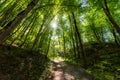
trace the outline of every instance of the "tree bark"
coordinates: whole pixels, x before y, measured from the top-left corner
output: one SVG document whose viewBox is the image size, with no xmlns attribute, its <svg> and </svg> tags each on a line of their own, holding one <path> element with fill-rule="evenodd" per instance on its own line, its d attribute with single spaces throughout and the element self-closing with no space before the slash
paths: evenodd
<svg viewBox="0 0 120 80">
<path fill-rule="evenodd" d="M 6 20 L 9 20 L 7 19 L 9 15 L 12 11 L 17 5 L 20 1 L 21 0 L 16 1 L 9 9 L 8 9 L 4 15 L 0 20 L 0 26 L 3 27 L 5 26 L 7 22 Z M 8 26 L 6 26 L 6 27 L 7 27 Z"/>
<path fill-rule="evenodd" d="M 72 46 L 73 50 L 74 60 L 77 58 L 77 54 L 76 50 L 75 41 L 74 37 L 73 32 L 72 24 L 70 16 L 69 15 L 70 27 L 70 31 L 69 29 L 71 41 L 72 42 Z"/>
<path fill-rule="evenodd" d="M 25 10 L 18 14 L 18 15 L 13 21 L 9 22 L 6 26 L 8 26 L 8 28 L 7 29 L 3 29 L 0 33 L 0 44 L 2 44 L 5 40 L 8 36 L 9 38 L 9 36 L 20 23 L 27 15 L 35 6 L 38 2 L 40 0 L 35 0 L 31 2 L 30 3 Z"/>
<path fill-rule="evenodd" d="M 107 1 L 105 0 L 104 1 L 104 2 L 102 6 L 104 12 L 108 18 L 110 22 L 111 22 L 113 26 L 120 35 L 120 27 L 119 26 L 115 21 L 111 14 L 107 5 Z"/>
<path fill-rule="evenodd" d="M 86 59 L 86 56 L 82 42 L 81 38 L 81 34 L 79 32 L 77 25 L 76 19 L 74 13 L 72 11 L 72 18 L 73 16 L 75 30 L 77 34 L 77 35 L 80 45 L 82 55 L 84 67 L 86 67 L 86 61 L 87 63 Z M 79 52 L 79 54 L 80 54 L 80 53 Z"/>
</svg>

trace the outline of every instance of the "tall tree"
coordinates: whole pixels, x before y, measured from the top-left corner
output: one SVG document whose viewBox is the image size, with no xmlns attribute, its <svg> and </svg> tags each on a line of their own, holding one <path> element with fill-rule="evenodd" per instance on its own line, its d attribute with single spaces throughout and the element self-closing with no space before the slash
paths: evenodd
<svg viewBox="0 0 120 80">
<path fill-rule="evenodd" d="M 35 7 L 39 0 L 35 0 L 31 1 L 28 5 L 27 8 L 20 13 L 18 15 L 14 20 L 8 23 L 5 27 L 7 26 L 9 28 L 5 29 L 7 28 L 3 28 L 3 30 L 1 30 L 0 35 L 0 44 L 3 43 L 6 38 L 9 37 L 9 36 L 13 31 L 21 22 L 34 7 Z"/>
<path fill-rule="evenodd" d="M 107 0 L 104 0 L 102 7 L 104 12 L 108 18 L 110 22 L 111 22 L 113 26 L 120 35 L 120 27 L 119 26 L 114 19 L 111 14 L 109 9 L 107 5 Z"/>
<path fill-rule="evenodd" d="M 6 21 L 9 16 L 9 15 L 11 12 L 17 5 L 20 1 L 21 0 L 17 1 L 6 11 L 4 15 L 0 20 L 0 26 L 3 27 L 4 27 L 4 25 L 8 22 Z"/>
<path fill-rule="evenodd" d="M 75 29 L 79 42 L 80 46 L 79 44 L 81 51 L 82 56 L 84 63 L 84 67 L 86 67 L 86 61 L 87 63 L 86 58 L 86 56 L 83 45 L 80 32 L 79 31 L 76 20 L 74 13 L 72 11 L 72 15 L 74 24 Z M 80 53 L 79 52 L 79 54 L 80 54 Z"/>
</svg>

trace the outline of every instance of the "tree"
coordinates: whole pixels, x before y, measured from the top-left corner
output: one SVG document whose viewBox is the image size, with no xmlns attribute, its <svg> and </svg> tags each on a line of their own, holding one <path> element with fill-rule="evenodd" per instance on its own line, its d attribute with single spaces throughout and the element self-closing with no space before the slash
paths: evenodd
<svg viewBox="0 0 120 80">
<path fill-rule="evenodd" d="M 105 0 L 103 2 L 103 3 L 102 7 L 104 12 L 108 18 L 110 22 L 111 22 L 113 26 L 120 35 L 120 27 L 119 26 L 115 21 L 111 14 L 109 9 L 107 5 L 107 1 Z"/>
<path fill-rule="evenodd" d="M 81 52 L 84 63 L 84 67 L 86 67 L 86 61 L 87 63 L 86 59 L 86 55 L 84 51 L 83 44 L 81 38 L 81 34 L 79 32 L 76 21 L 74 13 L 73 12 L 71 13 L 73 18 L 75 30 L 76 34 L 78 38 L 79 44 L 81 45 L 79 45 L 81 49 Z M 79 59 L 80 57 L 80 53 L 78 53 L 79 58 L 78 56 Z"/>
<path fill-rule="evenodd" d="M 35 1 L 31 1 L 28 5 L 26 9 L 18 14 L 18 15 L 13 21 L 9 22 L 6 26 L 8 26 L 7 30 L 6 27 L 1 30 L 0 35 L 0 44 L 4 43 L 3 42 L 13 31 L 20 23 L 27 15 L 31 10 L 35 7 L 39 0 L 33 0 Z"/>
</svg>

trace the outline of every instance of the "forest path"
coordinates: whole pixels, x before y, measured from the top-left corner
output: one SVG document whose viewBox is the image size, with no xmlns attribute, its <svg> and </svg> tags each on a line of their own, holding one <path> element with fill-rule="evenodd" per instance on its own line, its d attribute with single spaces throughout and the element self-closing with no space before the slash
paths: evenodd
<svg viewBox="0 0 120 80">
<path fill-rule="evenodd" d="M 48 80 L 94 80 L 92 76 L 86 72 L 85 71 L 84 69 L 79 66 L 78 68 L 78 66 L 74 66 L 66 63 L 62 60 L 54 60 L 52 64 L 51 71 L 51 72 L 47 78 L 45 79 Z"/>
</svg>

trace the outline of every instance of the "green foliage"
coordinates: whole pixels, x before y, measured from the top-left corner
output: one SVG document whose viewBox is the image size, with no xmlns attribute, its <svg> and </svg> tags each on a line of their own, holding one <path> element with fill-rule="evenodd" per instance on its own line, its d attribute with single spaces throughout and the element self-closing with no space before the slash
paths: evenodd
<svg viewBox="0 0 120 80">
<path fill-rule="evenodd" d="M 94 76 L 100 80 L 111 80 L 119 78 L 120 73 L 119 69 L 120 67 L 119 63 L 120 65 L 119 59 L 120 61 L 119 56 L 120 56 L 119 53 L 119 47 L 115 47 L 117 46 L 113 44 L 113 45 L 109 43 L 105 46 L 102 47 L 104 48 L 98 51 L 96 48 L 97 52 L 97 55 L 98 53 L 99 57 L 93 59 L 96 59 L 93 61 L 96 61 L 92 64 L 93 65 L 88 67 L 88 71 L 90 71 L 90 73 L 94 75 Z M 96 54 L 92 54 L 90 55 L 95 55 Z M 88 60 L 88 61 L 92 62 L 89 60 Z M 98 46 L 100 46 L 99 44 Z M 90 57 L 92 56 L 88 56 Z M 92 61 L 92 58 L 91 59 Z"/>
<path fill-rule="evenodd" d="M 87 63 L 88 69 L 95 77 L 101 80 L 111 80 L 119 75 L 120 68 L 118 63 L 119 59 L 119 54 L 117 54 L 119 51 L 118 47 L 116 47 L 120 45 L 120 34 L 118 34 L 117 30 L 109 18 L 105 13 L 103 9 L 104 5 L 105 6 L 104 2 L 105 0 L 40 0 L 39 1 L 35 7 L 26 15 L 28 16 L 21 16 L 19 19 L 18 16 L 26 10 L 28 5 L 30 5 L 31 1 L 37 1 L 38 0 L 1 0 L 0 3 L 0 35 L 9 28 L 8 22 L 10 24 L 15 22 L 14 20 L 18 18 L 18 22 L 21 17 L 25 17 L 24 18 L 21 22 L 6 39 L 3 44 L 17 47 L 29 50 L 34 50 L 39 52 L 44 55 L 48 56 L 50 58 L 54 58 L 59 56 L 59 52 L 63 54 L 64 58 L 68 59 L 68 63 L 73 64 L 77 62 L 79 65 L 79 63 L 83 64 L 83 54 L 81 53 L 85 52 L 86 56 Z M 120 12 L 119 8 L 120 4 L 120 0 L 106 0 L 111 16 L 118 25 L 120 25 Z M 23 59 L 18 56 L 19 53 L 23 53 L 22 55 L 26 56 L 26 55 L 31 58 L 33 56 L 29 56 L 28 53 L 24 53 L 24 51 L 25 50 L 19 52 L 19 49 L 10 51 L 10 54 L 6 54 L 7 50 L 7 48 L 5 54 L 13 58 L 11 61 L 15 61 L 16 59 L 17 66 L 20 61 L 25 61 L 29 60 L 27 58 L 22 60 L 20 59 Z M 31 69 L 30 75 L 33 75 L 38 74 L 35 69 L 35 71 Z M 40 57 L 40 54 L 36 54 L 38 55 L 34 55 Z M 0 51 L 2 53 L 4 53 L 1 49 Z M 33 2 L 32 6 L 36 3 Z M 1 54 L 0 56 L 4 56 L 5 55 Z M 34 60 L 34 61 L 37 59 L 36 56 Z M 26 67 L 28 63 L 26 61 Z M 111 73 L 115 71 L 115 74 Z M 110 43 L 107 45 L 105 44 Z M 110 44 L 113 43 L 114 45 Z M 18 53 L 16 56 L 17 51 Z M 78 29 L 78 34 L 77 32 Z M 79 37 L 78 35 L 79 32 Z M 80 42 L 81 39 L 81 44 Z M 83 51 L 82 49 L 83 46 Z M 12 54 L 15 53 L 14 55 Z M 35 54 L 30 54 L 33 55 Z M 8 68 L 10 67 L 5 67 Z"/>
</svg>

